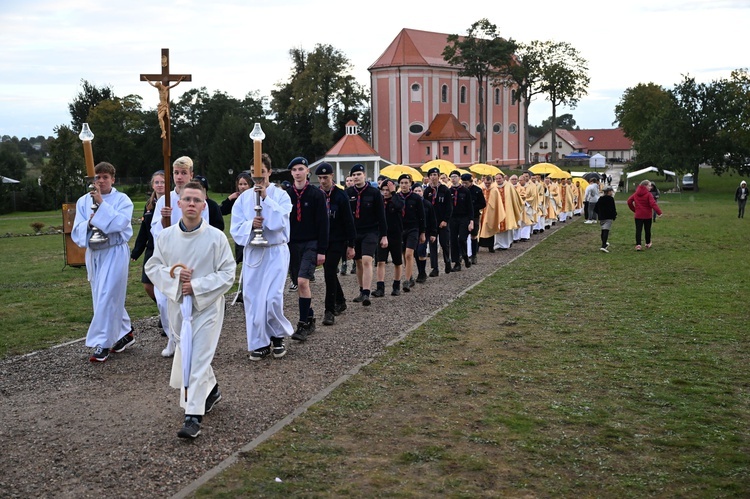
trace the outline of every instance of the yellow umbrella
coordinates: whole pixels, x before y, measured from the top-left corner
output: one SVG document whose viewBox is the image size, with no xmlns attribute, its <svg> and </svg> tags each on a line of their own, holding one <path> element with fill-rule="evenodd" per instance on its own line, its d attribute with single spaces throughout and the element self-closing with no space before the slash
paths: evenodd
<svg viewBox="0 0 750 499">
<path fill-rule="evenodd" d="M 538 163 L 529 168 L 532 173 L 541 175 L 545 174 L 549 174 L 561 171 L 560 168 L 553 164 L 549 163 Z"/>
<path fill-rule="evenodd" d="M 589 183 L 587 180 L 582 178 L 576 177 L 577 178 L 572 179 L 573 184 L 580 184 L 581 189 L 585 189 L 584 190 L 588 187 Z"/>
<path fill-rule="evenodd" d="M 450 175 L 451 172 L 458 169 L 455 164 L 449 161 L 441 159 L 436 159 L 428 162 L 423 165 L 419 168 L 423 172 L 428 172 L 432 168 L 437 167 L 440 171 L 441 175 L 442 174 Z"/>
<path fill-rule="evenodd" d="M 559 170 L 557 172 L 553 172 L 549 174 L 549 178 L 558 179 L 567 178 L 571 178 L 572 176 L 571 174 L 565 171 L 557 169 Z"/>
<path fill-rule="evenodd" d="M 380 170 L 380 174 L 385 176 L 391 179 L 395 180 L 403 174 L 408 174 L 412 176 L 412 181 L 419 182 L 423 181 L 423 175 L 417 169 L 404 165 L 390 165 Z"/>
<path fill-rule="evenodd" d="M 476 164 L 469 167 L 469 170 L 479 175 L 489 175 L 493 176 L 499 173 L 502 173 L 500 169 L 494 166 L 488 164 L 484 164 L 480 163 L 481 164 Z"/>
</svg>

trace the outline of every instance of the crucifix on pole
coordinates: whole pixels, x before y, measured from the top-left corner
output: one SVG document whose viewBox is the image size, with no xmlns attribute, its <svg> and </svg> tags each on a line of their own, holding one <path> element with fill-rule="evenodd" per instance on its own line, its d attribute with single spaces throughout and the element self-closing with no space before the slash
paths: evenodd
<svg viewBox="0 0 750 499">
<path fill-rule="evenodd" d="M 192 81 L 191 74 L 170 74 L 169 65 L 169 48 L 161 48 L 161 66 L 162 70 L 160 74 L 140 74 L 140 81 L 145 81 L 155 88 L 159 91 L 159 102 L 157 110 L 161 130 L 163 161 L 163 169 L 165 173 L 165 206 L 170 208 L 171 192 L 171 174 L 170 170 L 171 160 L 171 125 L 169 107 L 170 103 L 169 94 L 169 90 L 183 81 Z M 171 220 L 163 219 L 163 226 L 170 226 Z M 170 81 L 175 83 L 170 85 Z"/>
</svg>

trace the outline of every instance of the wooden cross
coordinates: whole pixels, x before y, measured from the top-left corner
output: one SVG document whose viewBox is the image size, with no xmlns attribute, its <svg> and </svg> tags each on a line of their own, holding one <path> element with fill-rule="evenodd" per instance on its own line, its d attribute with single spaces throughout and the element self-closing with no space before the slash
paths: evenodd
<svg viewBox="0 0 750 499">
<path fill-rule="evenodd" d="M 160 98 L 159 104 L 157 110 L 162 131 L 163 155 L 163 167 L 165 174 L 165 206 L 170 208 L 171 194 L 171 174 L 170 170 L 171 162 L 171 123 L 169 109 L 169 90 L 178 84 L 183 81 L 192 81 L 191 74 L 170 74 L 169 69 L 169 48 L 161 48 L 161 62 L 162 72 L 159 74 L 140 74 L 140 81 L 146 81 L 159 90 Z M 162 222 L 165 227 L 170 225 L 171 221 L 166 219 Z M 171 85 L 170 82 L 177 82 Z"/>
</svg>

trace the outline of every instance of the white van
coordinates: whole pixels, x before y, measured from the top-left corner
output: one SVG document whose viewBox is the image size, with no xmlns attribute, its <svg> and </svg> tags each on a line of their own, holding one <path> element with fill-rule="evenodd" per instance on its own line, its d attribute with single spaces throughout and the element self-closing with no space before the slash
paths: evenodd
<svg viewBox="0 0 750 499">
<path fill-rule="evenodd" d="M 683 190 L 693 190 L 694 188 L 694 182 L 693 175 L 691 174 L 687 174 L 683 176 L 682 182 L 682 186 Z"/>
</svg>

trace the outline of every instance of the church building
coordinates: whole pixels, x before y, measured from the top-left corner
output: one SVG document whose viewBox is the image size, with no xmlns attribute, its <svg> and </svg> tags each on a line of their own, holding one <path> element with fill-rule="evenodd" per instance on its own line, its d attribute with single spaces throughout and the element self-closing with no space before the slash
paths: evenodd
<svg viewBox="0 0 750 499">
<path fill-rule="evenodd" d="M 447 43 L 447 34 L 408 29 L 403 29 L 376 62 L 369 67 L 371 78 L 372 141 L 374 149 L 388 162 L 418 167 L 428 161 L 438 158 L 448 160 L 461 167 L 466 167 L 479 162 L 479 88 L 476 78 L 458 76 L 458 69 L 448 64 L 441 55 Z M 486 121 L 487 125 L 487 163 L 497 166 L 512 166 L 524 164 L 524 125 L 523 108 L 518 102 L 512 103 L 514 87 L 490 86 L 487 91 Z"/>
</svg>

